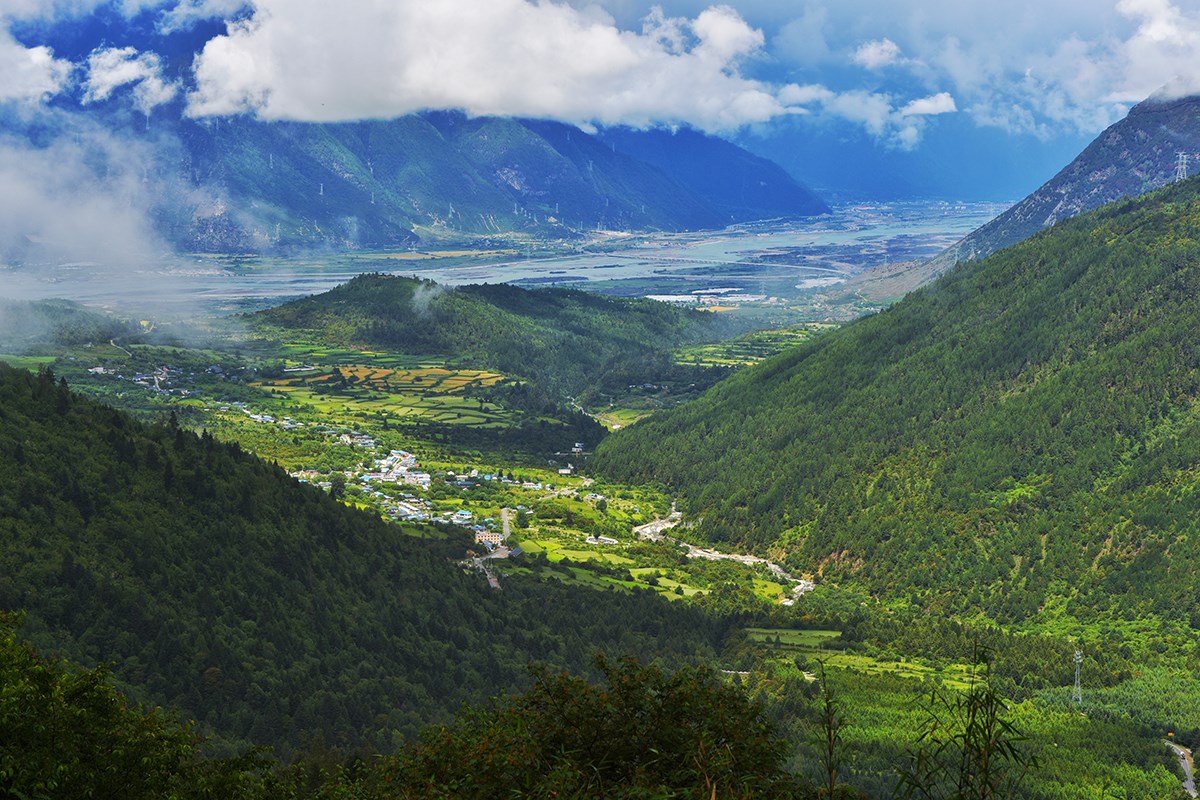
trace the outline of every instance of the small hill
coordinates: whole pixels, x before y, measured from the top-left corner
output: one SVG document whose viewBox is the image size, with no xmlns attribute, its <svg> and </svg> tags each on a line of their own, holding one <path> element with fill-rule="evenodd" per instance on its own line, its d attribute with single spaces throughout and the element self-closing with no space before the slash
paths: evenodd
<svg viewBox="0 0 1200 800">
<path fill-rule="evenodd" d="M 151 427 L 79 396 L 46 371 L 36 375 L 0 364 L 0 462 L 6 466 L 0 492 L 0 610 L 25 612 L 24 632 L 37 646 L 86 664 L 113 663 L 115 678 L 140 701 L 177 708 L 226 743 L 255 743 L 282 747 L 367 745 L 386 752 L 430 721 L 446 720 L 458 706 L 528 682 L 526 667 L 531 658 L 579 671 L 597 649 L 677 660 L 711 654 L 720 634 L 700 613 L 640 594 L 607 593 L 534 580 L 506 580 L 501 592 L 456 565 L 467 543 L 451 534 L 402 528 L 346 506 L 232 445 L 179 428 L 170 419 Z"/>
<path fill-rule="evenodd" d="M 556 393 L 575 394 L 607 372 L 685 343 L 716 339 L 726 333 L 731 323 L 715 314 L 678 308 L 650 300 L 614 298 L 576 290 L 555 288 L 528 290 L 503 283 L 448 287 L 426 280 L 375 274 L 362 275 L 330 291 L 258 313 L 251 319 L 333 344 L 386 347 L 397 352 L 463 358 L 474 365 L 533 380 Z"/>
<path fill-rule="evenodd" d="M 908 596 L 921 605 L 1020 621 L 1052 608 L 1056 615 L 1138 618 L 1171 617 L 1195 625 L 1193 600 L 1200 588 L 1200 543 L 1193 534 L 1200 503 L 1194 486 L 1200 465 L 1200 376 L 1195 345 L 1200 323 L 1200 179 L 1192 179 L 1138 200 L 1126 200 L 1065 223 L 984 260 L 965 264 L 883 312 L 860 320 L 731 377 L 697 400 L 616 433 L 600 446 L 592 467 L 627 481 L 661 479 L 683 494 L 683 505 L 702 536 L 771 552 L 799 570 L 862 584 L 886 596 Z"/>
<path fill-rule="evenodd" d="M 138 331 L 137 324 L 65 300 L 13 301 L 0 298 L 0 352 L 11 354 L 21 353 L 32 347 L 52 342 L 56 344 L 80 344 L 127 336 Z"/>
</svg>

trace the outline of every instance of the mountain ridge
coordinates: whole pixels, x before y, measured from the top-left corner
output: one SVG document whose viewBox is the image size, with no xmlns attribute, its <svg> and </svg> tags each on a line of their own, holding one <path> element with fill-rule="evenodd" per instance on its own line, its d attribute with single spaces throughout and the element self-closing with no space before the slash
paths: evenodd
<svg viewBox="0 0 1200 800">
<path fill-rule="evenodd" d="M 981 258 L 1020 241 L 1059 222 L 1123 198 L 1139 196 L 1175 181 L 1178 152 L 1187 152 L 1190 161 L 1200 160 L 1200 96 L 1172 97 L 1156 94 L 1133 107 L 1127 116 L 1102 132 L 1073 160 L 1042 186 L 993 220 L 970 234 L 945 253 L 937 257 L 930 266 L 933 274 L 939 274 L 956 260 Z"/>
</svg>

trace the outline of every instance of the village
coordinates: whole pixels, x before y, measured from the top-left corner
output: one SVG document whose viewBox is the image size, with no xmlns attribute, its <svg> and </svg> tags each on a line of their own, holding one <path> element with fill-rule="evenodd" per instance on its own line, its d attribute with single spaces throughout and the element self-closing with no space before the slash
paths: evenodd
<svg viewBox="0 0 1200 800">
<path fill-rule="evenodd" d="M 139 348 L 139 368 L 107 362 L 81 371 L 83 380 L 140 407 L 194 413 L 192 421 L 280 463 L 295 479 L 317 486 L 345 502 L 419 531 L 424 526 L 465 533 L 472 543 L 464 567 L 483 573 L 493 588 L 500 588 L 501 572 L 518 574 L 550 564 L 557 579 L 652 589 L 673 600 L 706 593 L 715 582 L 736 579 L 778 603 L 789 605 L 814 587 L 811 581 L 789 575 L 776 564 L 752 556 L 728 554 L 662 536 L 680 517 L 668 514 L 669 499 L 624 487 L 598 488 L 575 467 L 587 458 L 584 442 L 568 442 L 538 466 L 493 463 L 469 454 L 449 455 L 419 440 L 405 442 L 403 426 L 388 425 L 384 414 L 357 406 L 299 402 L 285 391 L 255 381 L 247 367 L 192 360 L 167 361 L 168 352 Z M 690 565 L 684 566 L 664 551 L 643 551 L 638 542 L 670 544 Z M 139 389 L 141 400 L 121 386 Z M 735 564 L 741 568 L 736 574 L 727 570 Z"/>
</svg>

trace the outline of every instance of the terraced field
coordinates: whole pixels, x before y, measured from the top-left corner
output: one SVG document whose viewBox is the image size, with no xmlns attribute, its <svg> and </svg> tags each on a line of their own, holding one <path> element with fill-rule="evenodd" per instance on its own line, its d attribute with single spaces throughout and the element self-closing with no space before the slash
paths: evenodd
<svg viewBox="0 0 1200 800">
<path fill-rule="evenodd" d="M 494 404 L 466 396 L 468 390 L 490 388 L 506 378 L 500 373 L 439 367 L 412 366 L 397 368 L 383 366 L 346 364 L 342 365 L 309 365 L 303 369 L 291 369 L 282 377 L 255 384 L 266 390 L 282 394 L 322 412 L 365 413 L 393 418 L 424 418 L 432 422 L 479 426 L 507 425 L 512 414 Z"/>
<path fill-rule="evenodd" d="M 808 323 L 801 326 L 753 332 L 719 343 L 690 346 L 675 352 L 676 363 L 703 366 L 744 366 L 754 364 L 804 342 L 836 326 L 824 323 Z"/>
</svg>

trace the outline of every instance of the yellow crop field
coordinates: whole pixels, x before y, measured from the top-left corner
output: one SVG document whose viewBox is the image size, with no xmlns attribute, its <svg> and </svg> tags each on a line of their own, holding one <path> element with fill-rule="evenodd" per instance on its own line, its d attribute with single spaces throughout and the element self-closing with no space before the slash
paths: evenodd
<svg viewBox="0 0 1200 800">
<path fill-rule="evenodd" d="M 395 369 L 349 365 L 336 367 L 347 383 L 359 387 L 391 394 L 418 393 L 424 394 L 459 393 L 470 387 L 490 387 L 503 380 L 504 376 L 499 373 L 475 370 L 453 370 L 437 367 L 429 368 Z M 334 377 L 333 368 L 317 367 L 312 371 L 274 380 L 263 381 L 261 385 L 272 388 L 286 389 L 316 384 L 329 384 Z"/>
</svg>

